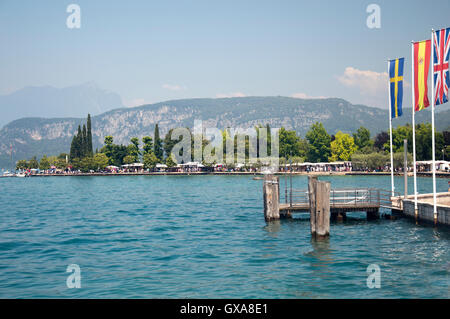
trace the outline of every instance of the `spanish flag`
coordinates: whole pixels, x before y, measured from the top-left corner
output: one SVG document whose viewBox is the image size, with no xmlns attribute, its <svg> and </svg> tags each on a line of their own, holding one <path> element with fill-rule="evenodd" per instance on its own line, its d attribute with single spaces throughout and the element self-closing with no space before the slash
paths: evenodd
<svg viewBox="0 0 450 319">
<path fill-rule="evenodd" d="M 403 88 L 403 76 L 404 62 L 404 58 L 398 58 L 400 59 L 390 60 L 389 63 L 389 68 L 390 90 L 390 97 L 391 117 L 396 118 L 402 115 L 402 110 Z"/>
<path fill-rule="evenodd" d="M 428 87 L 427 85 L 429 69 L 431 53 L 431 40 L 424 40 L 426 41 L 415 42 L 414 46 L 414 103 L 415 111 L 420 111 L 429 106 L 430 104 L 428 98 Z"/>
</svg>

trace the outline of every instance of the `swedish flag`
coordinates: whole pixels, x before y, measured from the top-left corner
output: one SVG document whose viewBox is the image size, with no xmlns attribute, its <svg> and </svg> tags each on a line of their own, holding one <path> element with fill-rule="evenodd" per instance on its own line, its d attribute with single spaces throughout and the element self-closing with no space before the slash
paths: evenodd
<svg viewBox="0 0 450 319">
<path fill-rule="evenodd" d="M 404 58 L 398 58 L 400 59 L 390 60 L 389 63 L 389 68 L 390 90 L 390 101 L 391 117 L 396 118 L 402 115 L 402 110 L 403 88 L 403 76 L 404 62 Z"/>
</svg>

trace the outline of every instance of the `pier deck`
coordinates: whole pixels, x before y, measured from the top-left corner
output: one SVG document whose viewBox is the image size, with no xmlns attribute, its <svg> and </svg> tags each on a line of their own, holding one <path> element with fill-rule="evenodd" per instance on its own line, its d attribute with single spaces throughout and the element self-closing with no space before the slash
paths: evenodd
<svg viewBox="0 0 450 319">
<path fill-rule="evenodd" d="M 397 206 L 397 202 L 392 200 L 390 191 L 368 188 L 356 188 L 354 189 L 332 189 L 330 192 L 330 209 L 331 215 L 343 214 L 354 211 L 361 211 L 366 212 L 369 214 L 378 214 L 380 208 L 385 208 L 397 210 L 402 210 L 401 206 Z M 279 208 L 280 214 L 305 213 L 309 213 L 310 209 L 308 190 L 298 190 L 286 187 L 284 194 L 284 198 L 281 198 Z"/>
<path fill-rule="evenodd" d="M 368 203 L 367 204 L 363 203 L 351 204 L 330 204 L 330 209 L 331 213 L 335 213 L 355 211 L 366 211 L 371 210 L 369 211 L 379 210 L 380 205 Z M 285 211 L 289 211 L 293 213 L 297 212 L 298 213 L 309 213 L 310 208 L 309 204 L 299 203 L 295 203 L 291 206 L 290 204 L 280 204 L 279 208 L 281 212 Z"/>
</svg>

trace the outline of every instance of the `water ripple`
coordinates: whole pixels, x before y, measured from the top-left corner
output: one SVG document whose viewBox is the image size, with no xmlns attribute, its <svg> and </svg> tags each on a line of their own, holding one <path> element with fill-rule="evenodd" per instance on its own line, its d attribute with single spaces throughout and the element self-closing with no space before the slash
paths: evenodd
<svg viewBox="0 0 450 319">
<path fill-rule="evenodd" d="M 363 214 L 353 213 L 345 223 L 332 223 L 330 240 L 316 242 L 310 239 L 308 219 L 294 219 L 265 224 L 262 213 L 261 183 L 244 176 L 132 176 L 86 178 L 81 177 L 59 178 L 0 179 L 0 274 L 0 298 L 125 298 L 418 298 L 449 298 L 450 256 L 448 229 L 419 225 L 403 219 L 394 221 L 384 220 L 366 222 Z M 387 188 L 389 177 L 353 177 L 326 177 L 334 187 L 354 186 Z M 73 263 L 80 265 L 82 272 L 82 289 L 66 288 L 66 266 Z M 367 265 L 377 263 L 382 271 L 382 289 L 367 289 Z M 431 179 L 419 178 L 422 193 L 431 188 Z M 306 177 L 293 177 L 294 187 L 305 188 Z M 446 180 L 438 180 L 438 190 L 446 190 Z"/>
</svg>

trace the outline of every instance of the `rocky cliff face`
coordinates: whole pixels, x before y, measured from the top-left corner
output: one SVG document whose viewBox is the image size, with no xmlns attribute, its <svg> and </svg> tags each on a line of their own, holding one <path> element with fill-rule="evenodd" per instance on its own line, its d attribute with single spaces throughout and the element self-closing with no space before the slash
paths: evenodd
<svg viewBox="0 0 450 319">
<path fill-rule="evenodd" d="M 325 99 L 307 100 L 283 97 L 245 97 L 243 98 L 208 99 L 192 99 L 171 101 L 131 108 L 121 108 L 92 117 L 94 148 L 101 147 L 105 136 L 112 135 L 116 144 L 128 144 L 131 137 L 153 136 L 155 124 L 159 124 L 162 137 L 170 128 L 181 127 L 193 127 L 194 120 L 202 120 L 204 127 L 217 127 L 221 129 L 228 127 L 248 128 L 260 124 L 293 129 L 303 136 L 314 122 L 321 121 L 330 134 L 334 134 L 339 130 L 350 133 L 355 131 L 361 126 L 365 126 L 374 134 L 387 129 L 388 125 L 386 110 L 359 105 L 353 105 L 343 99 Z M 85 123 L 85 119 L 73 118 L 56 118 L 52 119 L 32 118 L 24 118 L 10 123 L 0 130 L 0 167 L 10 167 L 10 145 L 14 146 L 13 161 L 33 156 L 54 155 L 69 151 L 71 139 L 79 124 Z M 449 110 L 437 117 L 437 127 L 442 130 L 450 126 Z M 402 118 L 394 121 L 394 125 L 404 124 L 410 120 L 410 111 L 405 110 Z M 429 121 L 427 112 L 419 112 L 417 118 L 417 122 Z"/>
</svg>

